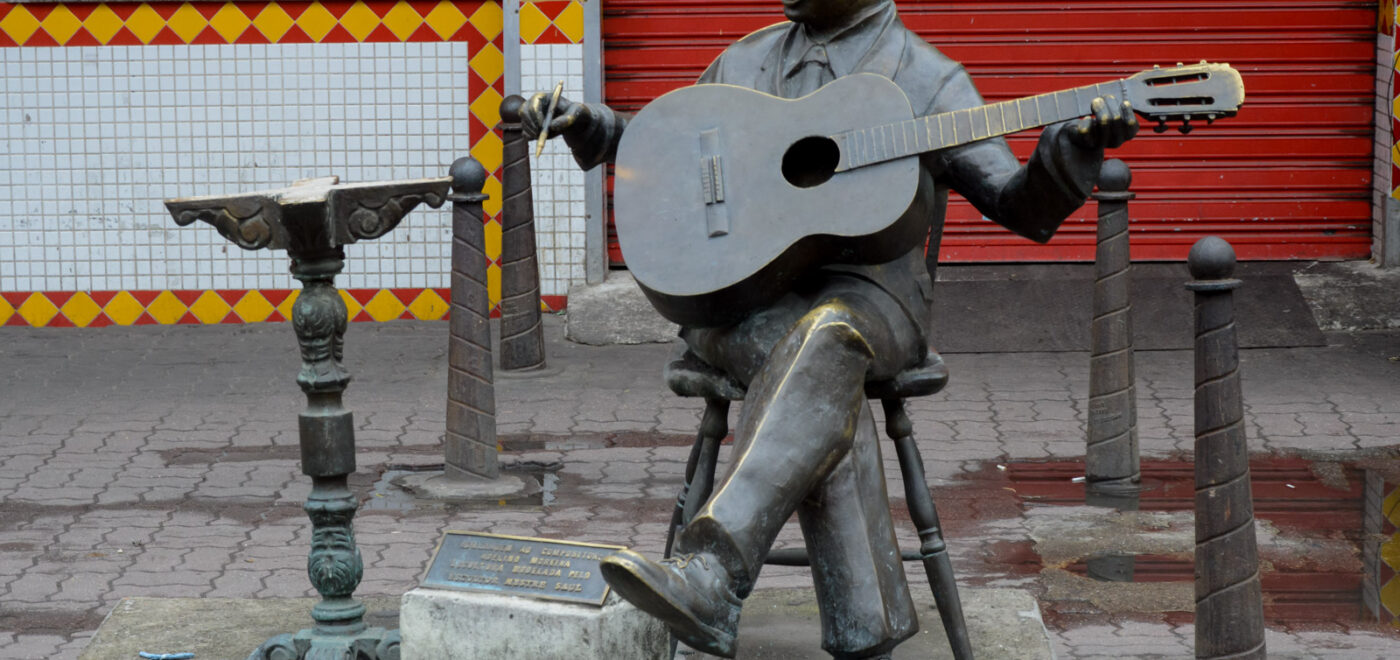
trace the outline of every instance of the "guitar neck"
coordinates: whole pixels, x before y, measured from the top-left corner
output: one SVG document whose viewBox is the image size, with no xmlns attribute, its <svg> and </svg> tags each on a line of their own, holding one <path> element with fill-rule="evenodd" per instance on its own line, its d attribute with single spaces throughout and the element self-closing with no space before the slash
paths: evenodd
<svg viewBox="0 0 1400 660">
<path fill-rule="evenodd" d="M 966 109 L 924 116 L 905 121 L 849 131 L 830 136 L 840 147 L 841 159 L 837 172 L 962 145 L 977 141 L 1082 117 L 1091 111 L 1090 104 L 1094 98 L 1112 95 L 1120 99 L 1124 98 L 1124 80 L 1112 81 Z"/>
</svg>

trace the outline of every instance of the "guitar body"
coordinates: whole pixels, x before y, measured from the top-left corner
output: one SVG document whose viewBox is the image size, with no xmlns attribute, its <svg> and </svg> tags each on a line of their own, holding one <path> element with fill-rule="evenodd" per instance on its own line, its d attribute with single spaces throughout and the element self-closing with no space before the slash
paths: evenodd
<svg viewBox="0 0 1400 660">
<path fill-rule="evenodd" d="M 917 155 L 835 173 L 840 148 L 828 137 L 850 129 L 909 120 L 914 116 L 907 97 L 892 81 L 872 73 L 842 77 L 807 97 L 789 100 L 731 85 L 699 85 L 676 90 L 653 101 L 631 120 L 618 148 L 615 185 L 615 217 L 620 245 L 631 272 L 657 310 L 671 321 L 688 326 L 724 325 L 782 296 L 802 274 L 828 263 L 881 263 L 895 258 L 923 243 L 932 211 Z"/>
</svg>

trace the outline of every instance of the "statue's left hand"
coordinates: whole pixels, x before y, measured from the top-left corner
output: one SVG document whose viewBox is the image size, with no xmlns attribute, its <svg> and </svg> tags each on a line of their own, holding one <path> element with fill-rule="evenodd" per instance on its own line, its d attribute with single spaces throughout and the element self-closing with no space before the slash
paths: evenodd
<svg viewBox="0 0 1400 660">
<path fill-rule="evenodd" d="M 1129 102 L 1124 101 L 1120 104 L 1113 96 L 1095 98 L 1091 103 L 1091 115 L 1077 121 L 1068 132 L 1070 139 L 1075 145 L 1085 149 L 1093 150 L 1117 148 L 1138 134 L 1139 124 Z"/>
</svg>

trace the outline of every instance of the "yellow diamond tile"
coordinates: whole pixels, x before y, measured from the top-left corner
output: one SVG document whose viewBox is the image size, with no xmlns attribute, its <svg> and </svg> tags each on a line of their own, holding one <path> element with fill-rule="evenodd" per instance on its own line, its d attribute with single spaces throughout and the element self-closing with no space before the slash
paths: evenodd
<svg viewBox="0 0 1400 660">
<path fill-rule="evenodd" d="M 500 5 L 495 2 L 486 2 L 470 17 L 469 21 L 488 41 L 493 40 L 500 34 L 503 28 L 503 14 Z"/>
<path fill-rule="evenodd" d="M 318 1 L 310 5 L 294 22 L 315 41 L 320 42 L 337 24 L 335 17 L 323 6 Z"/>
<path fill-rule="evenodd" d="M 1379 590 L 1379 595 L 1382 607 L 1396 617 L 1400 617 L 1400 576 L 1394 576 Z"/>
<path fill-rule="evenodd" d="M 400 1 L 385 14 L 382 20 L 383 24 L 397 37 L 402 41 L 406 41 L 423 23 L 423 19 L 408 3 Z"/>
<path fill-rule="evenodd" d="M 18 44 L 22 45 L 40 28 L 40 23 L 24 6 L 13 6 L 0 23 L 0 28 Z"/>
<path fill-rule="evenodd" d="M 1391 523 L 1400 528 L 1400 486 L 1397 486 L 1384 498 L 1381 510 Z"/>
<path fill-rule="evenodd" d="M 483 187 L 483 193 L 488 195 L 488 199 L 483 202 L 483 210 L 487 216 L 498 216 L 501 211 L 503 204 L 503 194 L 501 181 L 493 175 L 487 177 L 487 181 Z M 478 152 L 473 151 L 474 155 Z"/>
<path fill-rule="evenodd" d="M 69 299 L 60 310 L 63 315 L 77 327 L 86 327 L 102 313 L 102 309 L 87 293 L 79 292 Z"/>
<path fill-rule="evenodd" d="M 494 89 L 488 87 L 469 105 L 470 109 L 474 115 L 488 127 L 494 127 L 500 122 L 499 108 L 503 96 Z M 487 165 L 488 172 L 493 170 L 492 166 Z M 480 139 L 486 139 L 485 134 Z"/>
<path fill-rule="evenodd" d="M 560 29 L 573 43 L 580 43 L 584 38 L 584 12 L 580 2 L 574 1 L 565 8 L 554 21 L 554 25 Z"/>
<path fill-rule="evenodd" d="M 189 311 L 204 324 L 216 324 L 224 320 L 232 309 L 215 291 L 206 291 L 190 306 Z"/>
<path fill-rule="evenodd" d="M 488 220 L 484 225 L 484 244 L 485 254 L 488 259 L 494 260 L 499 258 L 501 254 L 502 240 L 502 226 L 495 220 Z"/>
<path fill-rule="evenodd" d="M 406 309 L 405 305 L 387 289 L 381 289 L 364 307 L 365 311 L 376 321 L 386 321 L 398 319 Z"/>
<path fill-rule="evenodd" d="M 471 59 L 469 65 L 483 80 L 489 84 L 493 83 L 500 78 L 504 69 L 504 57 L 501 51 L 492 44 L 488 44 Z"/>
<path fill-rule="evenodd" d="M 82 23 L 65 5 L 59 4 L 42 22 L 43 29 L 51 35 L 58 44 L 64 44 L 82 27 Z"/>
<path fill-rule="evenodd" d="M 284 301 L 277 306 L 277 310 L 286 320 L 291 321 L 293 314 L 293 307 L 295 302 L 299 295 L 299 291 L 294 290 Z"/>
<path fill-rule="evenodd" d="M 277 43 L 295 23 L 288 13 L 277 4 L 269 3 L 253 20 L 253 26 L 257 29 L 272 43 Z"/>
<path fill-rule="evenodd" d="M 255 290 L 247 292 L 234 306 L 233 310 L 241 320 L 247 323 L 255 323 L 264 321 L 276 310 L 262 294 Z"/>
<path fill-rule="evenodd" d="M 160 293 L 148 306 L 146 311 L 158 323 L 164 325 L 176 324 L 187 313 L 187 308 L 174 294 L 167 290 Z"/>
<path fill-rule="evenodd" d="M 532 3 L 526 3 L 521 6 L 519 24 L 520 35 L 523 43 L 532 44 L 551 26 L 551 22 L 545 14 Z"/>
<path fill-rule="evenodd" d="M 83 27 L 101 44 L 107 44 L 123 25 L 122 20 L 105 4 L 100 4 L 82 23 Z"/>
<path fill-rule="evenodd" d="M 346 290 L 340 290 L 340 294 L 347 308 L 347 319 L 353 320 L 363 308 Z"/>
<path fill-rule="evenodd" d="M 440 320 L 446 316 L 450 305 L 435 291 L 431 289 L 424 289 L 407 308 L 418 320 Z"/>
<path fill-rule="evenodd" d="M 44 327 L 59 313 L 59 309 L 42 293 L 34 292 L 20 306 L 18 310 L 19 315 L 26 320 L 31 327 Z"/>
<path fill-rule="evenodd" d="M 0 326 L 3 326 L 14 315 L 15 311 L 14 307 L 4 298 L 0 296 Z"/>
<path fill-rule="evenodd" d="M 232 43 L 245 32 L 253 22 L 234 3 L 228 2 L 210 19 L 209 23 L 227 42 Z"/>
<path fill-rule="evenodd" d="M 1400 532 L 1393 535 L 1390 540 L 1380 546 L 1379 551 L 1380 557 L 1383 562 L 1398 573 L 1400 573 Z"/>
<path fill-rule="evenodd" d="M 456 7 L 454 3 L 447 0 L 443 0 L 431 11 L 424 17 L 426 22 L 442 39 L 446 40 L 457 33 L 467 21 L 467 17 Z"/>
<path fill-rule="evenodd" d="M 115 323 L 122 326 L 129 326 L 136 322 L 145 310 L 139 301 L 127 291 L 121 291 L 114 296 L 103 309 L 104 313 Z"/>
<path fill-rule="evenodd" d="M 362 42 L 381 22 L 377 14 L 361 1 L 357 1 L 340 19 L 340 24 L 358 41 Z"/>
<path fill-rule="evenodd" d="M 125 25 L 138 39 L 147 44 L 165 27 L 166 21 L 153 9 L 147 4 L 143 3 L 127 18 Z"/>
<path fill-rule="evenodd" d="M 198 10 L 189 3 L 185 3 L 171 15 L 168 24 L 171 30 L 185 42 L 189 43 L 203 31 L 209 23 Z"/>
<path fill-rule="evenodd" d="M 499 305 L 501 298 L 501 271 L 499 266 L 495 264 L 490 264 L 487 270 L 487 280 L 488 294 L 491 308 L 494 309 Z"/>
</svg>

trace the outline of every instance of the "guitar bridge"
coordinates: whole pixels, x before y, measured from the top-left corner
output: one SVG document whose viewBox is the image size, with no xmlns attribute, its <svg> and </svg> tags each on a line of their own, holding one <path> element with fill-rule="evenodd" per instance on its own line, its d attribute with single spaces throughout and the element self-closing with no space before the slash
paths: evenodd
<svg viewBox="0 0 1400 660">
<path fill-rule="evenodd" d="M 700 132 L 701 154 L 699 165 L 704 202 L 706 206 L 706 228 L 709 239 L 729 235 L 730 223 L 725 203 L 725 187 L 723 173 L 723 158 L 719 153 L 719 129 L 710 129 Z"/>
</svg>

